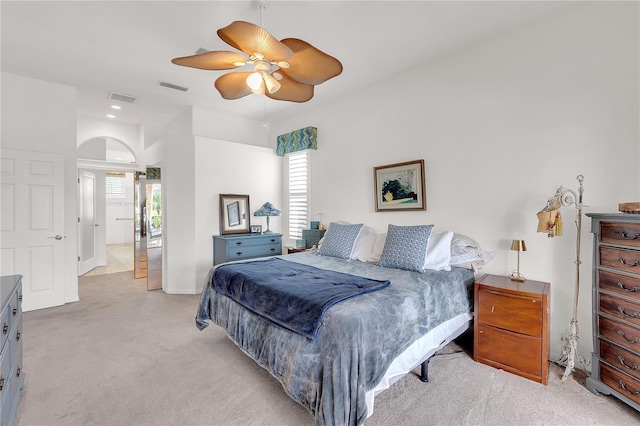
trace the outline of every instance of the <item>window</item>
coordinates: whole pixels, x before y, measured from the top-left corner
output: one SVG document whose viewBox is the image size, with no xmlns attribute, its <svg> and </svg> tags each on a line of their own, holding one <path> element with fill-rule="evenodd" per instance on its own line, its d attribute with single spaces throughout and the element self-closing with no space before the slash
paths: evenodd
<svg viewBox="0 0 640 426">
<path fill-rule="evenodd" d="M 124 198 L 125 196 L 124 188 L 125 180 L 125 173 L 121 172 L 106 172 L 106 196 L 112 198 Z"/>
<path fill-rule="evenodd" d="M 309 190 L 309 157 L 308 150 L 304 150 L 288 154 L 288 181 L 287 179 L 288 186 L 287 190 L 288 198 L 288 237 L 291 241 L 302 238 L 302 230 L 308 228 Z"/>
</svg>

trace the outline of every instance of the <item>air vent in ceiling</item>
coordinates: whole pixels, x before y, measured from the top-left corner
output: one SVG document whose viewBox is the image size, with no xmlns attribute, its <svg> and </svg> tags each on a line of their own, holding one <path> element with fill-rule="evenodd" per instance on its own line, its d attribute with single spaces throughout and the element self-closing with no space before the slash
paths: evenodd
<svg viewBox="0 0 640 426">
<path fill-rule="evenodd" d="M 170 83 L 162 81 L 158 81 L 158 85 L 176 90 L 182 91 L 185 92 L 189 90 L 188 88 Z"/>
<path fill-rule="evenodd" d="M 109 93 L 109 99 L 134 104 L 137 100 L 137 98 L 132 96 L 114 92 Z"/>
</svg>

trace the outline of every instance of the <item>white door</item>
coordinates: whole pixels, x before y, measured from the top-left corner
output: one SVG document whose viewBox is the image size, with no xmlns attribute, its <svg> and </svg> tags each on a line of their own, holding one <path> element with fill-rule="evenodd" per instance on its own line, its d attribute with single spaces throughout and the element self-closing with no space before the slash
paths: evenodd
<svg viewBox="0 0 640 426">
<path fill-rule="evenodd" d="M 1 252 L 0 275 L 23 274 L 23 311 L 63 305 L 65 300 L 64 263 L 64 163 L 62 154 L 43 153 L 5 149 L 0 152 L 1 211 L 0 228 L 0 248 Z"/>
<path fill-rule="evenodd" d="M 78 217 L 79 221 L 78 231 L 79 245 L 78 243 L 80 257 L 78 265 L 79 270 L 78 273 L 79 277 L 97 266 L 96 251 L 96 186 L 96 179 L 95 174 L 84 170 L 80 170 L 78 182 L 78 209 L 79 213 Z"/>
</svg>

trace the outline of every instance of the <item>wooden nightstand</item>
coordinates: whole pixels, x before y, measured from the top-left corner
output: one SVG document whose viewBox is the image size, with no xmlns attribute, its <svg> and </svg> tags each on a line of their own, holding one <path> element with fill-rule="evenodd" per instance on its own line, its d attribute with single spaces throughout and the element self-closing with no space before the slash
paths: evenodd
<svg viewBox="0 0 640 426">
<path fill-rule="evenodd" d="M 310 248 L 302 247 L 287 247 L 287 254 L 290 254 L 302 252 L 306 251 L 311 250 Z"/>
<path fill-rule="evenodd" d="M 523 282 L 512 281 L 507 277 L 487 274 L 476 281 L 474 287 L 474 311 L 475 315 L 474 336 L 474 360 L 510 372 L 546 385 L 548 376 L 549 326 L 549 299 L 550 283 L 530 280 Z"/>
</svg>

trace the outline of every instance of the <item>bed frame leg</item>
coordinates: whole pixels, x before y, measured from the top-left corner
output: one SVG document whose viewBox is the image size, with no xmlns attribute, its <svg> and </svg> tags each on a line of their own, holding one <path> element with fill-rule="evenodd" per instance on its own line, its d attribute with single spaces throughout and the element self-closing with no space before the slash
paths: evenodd
<svg viewBox="0 0 640 426">
<path fill-rule="evenodd" d="M 421 373 L 419 377 L 422 382 L 428 382 L 428 364 L 430 360 L 430 358 L 427 358 L 421 365 Z"/>
</svg>

